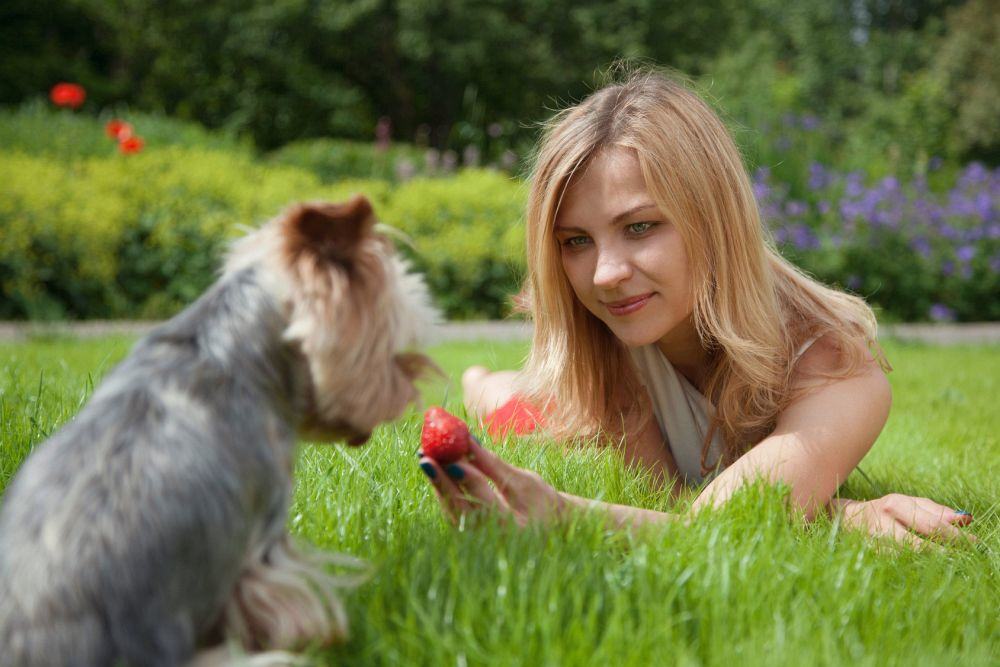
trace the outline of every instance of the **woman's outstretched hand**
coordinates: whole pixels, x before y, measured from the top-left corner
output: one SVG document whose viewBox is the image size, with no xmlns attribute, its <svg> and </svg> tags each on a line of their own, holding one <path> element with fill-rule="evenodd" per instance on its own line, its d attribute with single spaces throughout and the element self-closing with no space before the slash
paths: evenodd
<svg viewBox="0 0 1000 667">
<path fill-rule="evenodd" d="M 565 511 L 568 502 L 535 472 L 510 465 L 482 446 L 473 438 L 467 459 L 442 466 L 426 456 L 421 456 L 420 465 L 434 488 L 439 501 L 446 515 L 456 524 L 463 516 L 485 511 L 499 513 L 502 518 L 522 526 L 532 522 L 545 522 L 556 518 Z"/>
<path fill-rule="evenodd" d="M 890 494 L 874 500 L 863 501 L 835 498 L 830 503 L 830 510 L 840 514 L 844 525 L 862 530 L 875 537 L 888 537 L 916 549 L 923 549 L 931 544 L 925 537 L 952 542 L 976 542 L 975 537 L 958 529 L 967 525 L 973 520 L 970 514 L 941 505 L 928 499 L 898 494 Z"/>
</svg>

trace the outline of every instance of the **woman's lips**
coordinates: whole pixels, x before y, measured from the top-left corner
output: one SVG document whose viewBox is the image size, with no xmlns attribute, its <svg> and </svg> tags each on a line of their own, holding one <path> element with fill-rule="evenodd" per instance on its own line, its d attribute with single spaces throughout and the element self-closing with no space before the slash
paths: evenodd
<svg viewBox="0 0 1000 667">
<path fill-rule="evenodd" d="M 635 312 L 642 308 L 652 298 L 653 293 L 646 294 L 614 302 L 607 302 L 604 304 L 612 315 L 619 316 L 627 315 Z"/>
</svg>

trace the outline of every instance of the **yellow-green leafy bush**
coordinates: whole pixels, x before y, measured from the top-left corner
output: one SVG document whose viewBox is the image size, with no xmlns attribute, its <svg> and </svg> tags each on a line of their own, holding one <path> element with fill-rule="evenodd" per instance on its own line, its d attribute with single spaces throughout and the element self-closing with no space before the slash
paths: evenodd
<svg viewBox="0 0 1000 667">
<path fill-rule="evenodd" d="M 384 180 L 344 180 L 324 185 L 313 172 L 261 163 L 245 153 L 176 146 L 136 154 L 63 160 L 0 150 L 0 318 L 32 319 L 134 317 L 152 318 L 168 316 L 195 298 L 212 281 L 227 242 L 247 227 L 271 218 L 290 202 L 313 199 L 341 200 L 358 191 L 370 197 L 380 218 L 411 236 L 413 247 L 404 249 L 419 270 L 424 271 L 439 303 L 451 317 L 496 317 L 505 313 L 505 303 L 523 272 L 520 185 L 501 174 L 471 170 L 451 179 L 415 180 L 395 189 Z"/>
<path fill-rule="evenodd" d="M 524 268 L 522 211 L 523 205 L 523 185 L 500 173 L 486 170 L 466 170 L 449 179 L 417 179 L 397 187 L 381 215 L 386 222 L 406 232 L 414 240 L 413 255 L 416 268 L 424 273 L 439 304 L 451 318 L 485 317 L 498 318 L 506 315 L 509 296 L 517 290 Z"/>
</svg>

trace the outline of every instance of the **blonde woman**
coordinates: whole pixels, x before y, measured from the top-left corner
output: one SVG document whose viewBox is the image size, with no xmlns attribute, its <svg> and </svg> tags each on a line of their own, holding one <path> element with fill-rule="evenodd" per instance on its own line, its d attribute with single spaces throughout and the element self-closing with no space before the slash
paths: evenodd
<svg viewBox="0 0 1000 667">
<path fill-rule="evenodd" d="M 739 152 L 721 121 L 701 99 L 684 86 L 658 74 L 646 72 L 600 90 L 555 117 L 541 143 L 532 177 L 526 219 L 528 277 L 523 297 L 536 325 L 530 356 L 522 373 L 471 368 L 463 376 L 466 407 L 494 432 L 529 432 L 537 423 L 558 440 L 572 440 L 600 433 L 622 443 L 626 461 L 644 466 L 667 485 L 706 483 L 693 508 L 724 503 L 741 485 L 759 478 L 788 485 L 792 502 L 809 519 L 824 511 L 841 511 L 848 523 L 916 545 L 928 534 L 958 539 L 971 516 L 928 500 L 894 494 L 868 503 L 837 499 L 834 493 L 869 450 L 886 422 L 891 402 L 888 366 L 877 343 L 875 317 L 862 299 L 819 285 L 778 255 L 762 221 Z M 515 468 L 479 446 L 469 460 L 442 468 L 425 456 L 420 462 L 449 516 L 490 508 L 510 513 L 516 521 L 551 518 L 572 505 L 601 509 L 620 525 L 670 520 L 676 516 L 634 507 L 607 504 L 558 492 L 533 472 Z"/>
</svg>

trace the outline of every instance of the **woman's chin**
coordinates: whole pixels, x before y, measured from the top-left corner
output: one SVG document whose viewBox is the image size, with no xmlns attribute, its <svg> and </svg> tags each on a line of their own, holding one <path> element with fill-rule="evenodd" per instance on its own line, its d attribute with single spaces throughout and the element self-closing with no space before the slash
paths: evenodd
<svg viewBox="0 0 1000 667">
<path fill-rule="evenodd" d="M 637 348 L 657 342 L 659 339 L 655 332 L 649 332 L 630 327 L 609 327 L 610 331 L 623 345 L 629 348 Z"/>
</svg>

